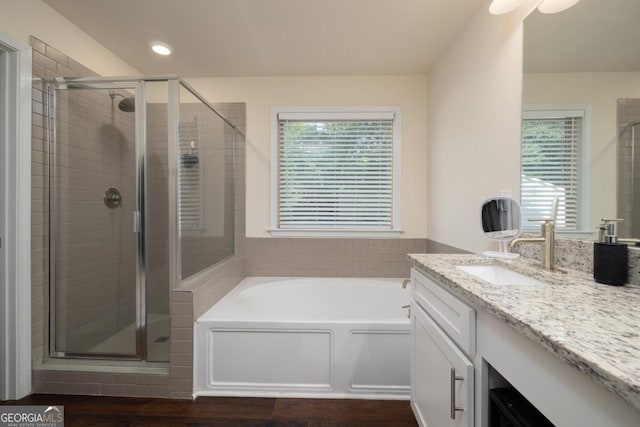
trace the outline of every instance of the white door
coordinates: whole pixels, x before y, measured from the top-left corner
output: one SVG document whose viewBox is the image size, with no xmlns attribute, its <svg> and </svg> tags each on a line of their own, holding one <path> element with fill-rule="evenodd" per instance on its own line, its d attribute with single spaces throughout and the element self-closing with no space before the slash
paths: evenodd
<svg viewBox="0 0 640 427">
<path fill-rule="evenodd" d="M 6 255 L 5 245 L 6 225 L 6 203 L 8 188 L 6 181 L 8 158 L 8 133 L 7 112 L 8 108 L 7 81 L 5 77 L 7 68 L 7 52 L 0 47 L 0 310 L 4 310 L 7 304 L 7 294 Z M 0 319 L 0 355 L 6 355 L 6 340 L 5 333 L 6 327 Z M 4 394 L 4 385 L 0 384 L 0 401 Z M 0 373 L 4 373 L 1 367 Z"/>
<path fill-rule="evenodd" d="M 412 349 L 411 360 L 412 366 L 411 405 L 419 424 L 423 427 L 473 427 L 473 365 L 428 315 L 420 308 L 414 304 L 412 308 Z"/>
</svg>

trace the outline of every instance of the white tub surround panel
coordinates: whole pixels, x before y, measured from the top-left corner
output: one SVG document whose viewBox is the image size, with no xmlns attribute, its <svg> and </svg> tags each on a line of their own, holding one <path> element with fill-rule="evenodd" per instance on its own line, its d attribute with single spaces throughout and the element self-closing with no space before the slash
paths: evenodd
<svg viewBox="0 0 640 427">
<path fill-rule="evenodd" d="M 409 290 L 401 288 L 402 279 L 273 278 L 265 277 L 252 277 L 246 279 L 196 321 L 194 336 L 194 394 L 213 396 L 266 396 L 409 399 L 409 321 L 405 305 L 409 304 Z"/>
</svg>

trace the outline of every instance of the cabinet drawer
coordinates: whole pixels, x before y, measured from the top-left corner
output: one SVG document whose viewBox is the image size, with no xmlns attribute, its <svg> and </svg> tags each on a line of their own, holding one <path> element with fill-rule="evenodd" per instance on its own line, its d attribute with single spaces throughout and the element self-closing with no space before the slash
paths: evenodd
<svg viewBox="0 0 640 427">
<path fill-rule="evenodd" d="M 455 343 L 468 355 L 474 355 L 476 350 L 475 339 L 475 310 L 470 307 L 419 271 L 413 267 L 411 271 L 412 287 L 412 297 L 434 320 Z"/>
</svg>

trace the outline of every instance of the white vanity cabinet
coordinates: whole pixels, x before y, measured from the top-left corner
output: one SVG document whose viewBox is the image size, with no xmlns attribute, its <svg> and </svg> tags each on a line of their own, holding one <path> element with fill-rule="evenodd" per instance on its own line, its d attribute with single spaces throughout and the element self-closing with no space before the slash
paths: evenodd
<svg viewBox="0 0 640 427">
<path fill-rule="evenodd" d="M 580 272 L 572 271 L 563 276 L 543 271 L 523 259 L 513 262 L 520 269 L 545 278 L 540 286 L 497 286 L 459 273 L 458 265 L 486 264 L 487 260 L 476 255 L 418 254 L 410 256 L 416 266 L 411 272 L 412 320 L 411 377 L 411 405 L 419 424 L 424 427 L 459 426 L 487 427 L 499 421 L 500 410 L 491 420 L 491 389 L 509 386 L 516 390 L 554 425 L 560 427 L 640 427 L 640 388 L 637 371 L 639 317 L 636 309 L 640 303 L 640 286 L 630 285 L 620 288 L 597 284 Z M 451 399 L 451 367 L 461 379 L 453 382 L 455 398 Z M 464 410 L 455 413 L 455 421 L 450 418 L 451 401 Z M 526 420 L 531 426 L 532 417 L 526 416 Z"/>
<path fill-rule="evenodd" d="M 411 321 L 412 333 L 411 356 L 411 406 L 419 424 L 424 427 L 443 427 L 447 426 L 470 427 L 474 426 L 474 367 L 470 359 L 475 351 L 475 311 L 435 283 L 418 270 L 412 268 L 412 312 Z"/>
</svg>

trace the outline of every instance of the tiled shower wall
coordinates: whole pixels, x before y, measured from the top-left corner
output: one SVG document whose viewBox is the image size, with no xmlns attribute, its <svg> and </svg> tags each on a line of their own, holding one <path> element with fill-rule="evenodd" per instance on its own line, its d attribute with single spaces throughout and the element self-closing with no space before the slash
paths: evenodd
<svg viewBox="0 0 640 427">
<path fill-rule="evenodd" d="M 632 131 L 631 123 L 640 121 L 640 98 L 623 98 L 618 100 L 617 107 L 618 143 L 618 177 L 617 181 L 618 211 L 618 217 L 625 219 L 617 225 L 619 235 L 626 237 L 640 237 L 640 178 L 640 132 L 640 125 L 635 126 Z M 631 137 L 635 135 L 635 142 Z"/>
<path fill-rule="evenodd" d="M 135 206 L 135 173 L 134 124 L 130 113 L 123 113 L 118 109 L 105 91 L 74 90 L 59 93 L 56 99 L 56 129 L 57 137 L 55 161 L 57 198 L 52 208 L 58 233 L 54 241 L 56 264 L 56 324 L 58 349 L 70 352 L 85 352 L 135 321 L 136 237 L 130 228 Z M 123 203 L 118 209 L 108 209 L 102 201 L 103 193 L 109 187 L 120 189 Z M 128 352 L 135 353 L 135 342 L 132 335 Z"/>
</svg>

